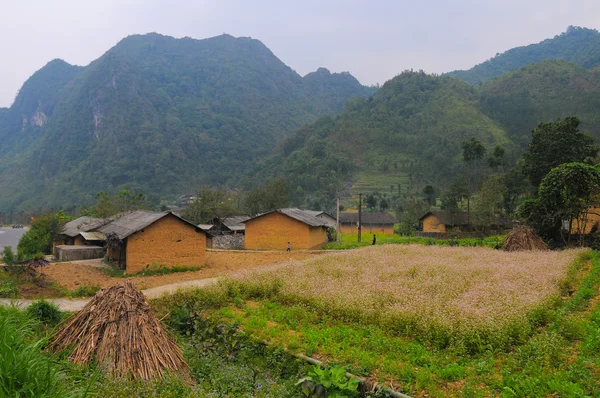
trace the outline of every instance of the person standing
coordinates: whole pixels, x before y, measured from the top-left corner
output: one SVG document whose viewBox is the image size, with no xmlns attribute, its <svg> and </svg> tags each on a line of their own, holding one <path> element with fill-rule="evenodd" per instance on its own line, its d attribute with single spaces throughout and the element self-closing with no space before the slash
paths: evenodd
<svg viewBox="0 0 600 398">
<path fill-rule="evenodd" d="M 376 243 L 376 236 L 374 233 L 373 236 L 372 245 L 375 245 Z"/>
<path fill-rule="evenodd" d="M 287 242 L 287 247 L 286 251 L 289 252 L 291 251 L 291 243 L 289 242 Z"/>
</svg>

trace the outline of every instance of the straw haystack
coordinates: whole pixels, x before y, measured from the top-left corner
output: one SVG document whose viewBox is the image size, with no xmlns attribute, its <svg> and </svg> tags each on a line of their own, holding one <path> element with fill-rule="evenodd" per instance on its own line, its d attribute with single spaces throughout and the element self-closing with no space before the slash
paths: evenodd
<svg viewBox="0 0 600 398">
<path fill-rule="evenodd" d="M 550 250 L 544 242 L 530 226 L 516 226 L 507 236 L 501 249 L 505 251 L 526 251 L 531 250 L 546 251 Z"/>
<path fill-rule="evenodd" d="M 132 377 L 146 380 L 162 376 L 166 370 L 185 370 L 187 366 L 182 355 L 182 351 L 169 336 L 150 308 L 143 294 L 142 294 L 130 281 L 101 290 L 81 311 L 76 314 L 54 335 L 49 350 L 56 351 L 73 348 L 70 358 L 77 364 L 87 363 L 95 359 L 98 363 L 107 365 L 111 374 L 120 377 Z"/>
</svg>

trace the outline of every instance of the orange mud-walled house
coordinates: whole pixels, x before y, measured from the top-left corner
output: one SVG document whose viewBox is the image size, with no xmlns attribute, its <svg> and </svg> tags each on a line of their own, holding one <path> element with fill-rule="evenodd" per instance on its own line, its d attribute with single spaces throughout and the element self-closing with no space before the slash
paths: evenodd
<svg viewBox="0 0 600 398">
<path fill-rule="evenodd" d="M 135 211 L 119 218 L 99 229 L 106 237 L 108 250 L 107 255 L 110 260 L 125 268 L 127 274 L 136 273 L 150 266 L 163 266 L 167 267 L 180 266 L 201 266 L 205 264 L 207 238 L 205 233 L 196 226 L 170 212 Z"/>
<path fill-rule="evenodd" d="M 291 250 L 300 250 L 319 249 L 328 242 L 327 231 L 327 222 L 312 215 L 306 211 L 294 208 L 286 208 L 284 209 L 279 209 L 259 215 L 246 221 L 245 240 L 245 249 L 254 250 L 286 250 L 289 242 Z"/>
<path fill-rule="evenodd" d="M 361 215 L 361 221 L 362 225 L 361 232 L 366 233 L 381 234 L 392 235 L 394 232 L 394 224 L 396 221 L 395 217 L 386 212 L 378 212 L 374 213 L 368 212 L 363 212 Z M 340 232 L 346 234 L 357 234 L 359 221 L 358 218 L 358 213 L 345 212 L 340 214 Z"/>
</svg>

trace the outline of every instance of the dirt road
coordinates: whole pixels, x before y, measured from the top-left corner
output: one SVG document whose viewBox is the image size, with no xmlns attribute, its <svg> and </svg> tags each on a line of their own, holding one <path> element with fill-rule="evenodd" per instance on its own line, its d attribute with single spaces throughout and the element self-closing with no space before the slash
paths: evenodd
<svg viewBox="0 0 600 398">
<path fill-rule="evenodd" d="M 142 292 L 146 297 L 148 299 L 158 298 L 165 294 L 171 294 L 181 289 L 187 289 L 203 287 L 216 282 L 218 278 L 207 278 L 209 279 L 196 280 L 176 283 L 157 287 L 152 289 L 142 290 Z M 73 312 L 81 310 L 92 298 L 78 299 L 68 299 L 62 298 L 60 299 L 48 299 L 46 300 L 57 305 L 61 311 L 66 311 Z M 14 304 L 24 309 L 36 300 L 24 299 L 0 299 L 0 305 L 9 305 Z"/>
<path fill-rule="evenodd" d="M 220 277 L 242 271 L 295 260 L 299 260 L 321 255 L 317 252 L 264 252 L 242 251 L 208 251 L 206 257 L 208 266 L 198 271 L 177 273 L 153 276 L 141 276 L 127 278 L 141 290 L 148 289 L 175 283 Z M 112 277 L 103 272 L 101 268 L 87 265 L 82 260 L 75 263 L 52 263 L 42 271 L 53 281 L 59 285 L 71 290 L 81 286 L 99 286 L 103 288 L 123 281 L 123 278 Z"/>
</svg>

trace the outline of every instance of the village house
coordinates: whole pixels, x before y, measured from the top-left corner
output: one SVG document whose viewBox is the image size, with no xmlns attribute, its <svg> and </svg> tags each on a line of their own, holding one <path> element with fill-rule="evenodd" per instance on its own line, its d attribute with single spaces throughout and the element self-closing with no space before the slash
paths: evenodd
<svg viewBox="0 0 600 398">
<path fill-rule="evenodd" d="M 245 248 L 252 250 L 287 250 L 289 241 L 291 250 L 308 249 L 318 249 L 328 242 L 327 231 L 328 224 L 322 219 L 316 217 L 306 211 L 295 208 L 284 208 L 275 210 L 259 215 L 244 222 L 246 224 L 245 237 Z"/>
<path fill-rule="evenodd" d="M 156 212 L 139 210 L 122 216 L 97 230 L 106 236 L 108 249 L 107 254 L 109 260 L 115 262 L 125 268 L 127 274 L 139 272 L 146 267 L 154 265 L 169 267 L 176 266 L 201 266 L 205 264 L 205 257 L 207 241 L 207 235 L 198 227 L 171 212 Z"/>
<path fill-rule="evenodd" d="M 600 208 L 592 207 L 588 208 L 586 213 L 578 218 L 573 220 L 572 224 L 569 226 L 569 223 L 566 219 L 563 223 L 563 229 L 568 231 L 570 227 L 570 234 L 585 234 L 596 233 L 600 232 Z"/>
<path fill-rule="evenodd" d="M 215 217 L 207 224 L 199 224 L 198 227 L 208 234 L 211 238 L 207 246 L 208 248 L 223 249 L 228 249 L 235 250 L 244 248 L 244 238 L 246 225 L 243 223 L 251 218 L 248 216 L 232 216 L 224 218 Z"/>
<path fill-rule="evenodd" d="M 322 220 L 326 223 L 328 227 L 337 228 L 337 222 L 335 217 L 324 211 L 303 210 L 313 216 Z"/>
<path fill-rule="evenodd" d="M 361 212 L 361 221 L 362 225 L 361 230 L 362 233 L 382 234 L 391 235 L 394 233 L 394 225 L 396 221 L 395 217 L 386 212 Z M 358 217 L 358 213 L 350 212 L 340 213 L 340 232 L 347 234 L 357 234 L 359 221 Z"/>
<path fill-rule="evenodd" d="M 418 220 L 420 224 L 419 229 L 425 233 L 429 233 L 446 234 L 450 232 L 468 232 L 472 230 L 472 226 L 469 222 L 469 215 L 465 212 L 429 211 Z"/>
<path fill-rule="evenodd" d="M 91 231 L 105 224 L 106 220 L 99 218 L 95 218 L 83 216 L 66 223 L 62 228 L 59 237 L 60 238 L 53 243 L 53 248 L 60 245 L 86 245 L 86 239 L 80 233 Z"/>
<path fill-rule="evenodd" d="M 53 242 L 53 251 L 55 258 L 59 261 L 69 261 L 84 260 L 104 257 L 104 234 L 92 231 L 106 223 L 104 219 L 85 217 L 80 217 L 67 223 L 62 227 L 60 236 L 57 240 Z"/>
</svg>

